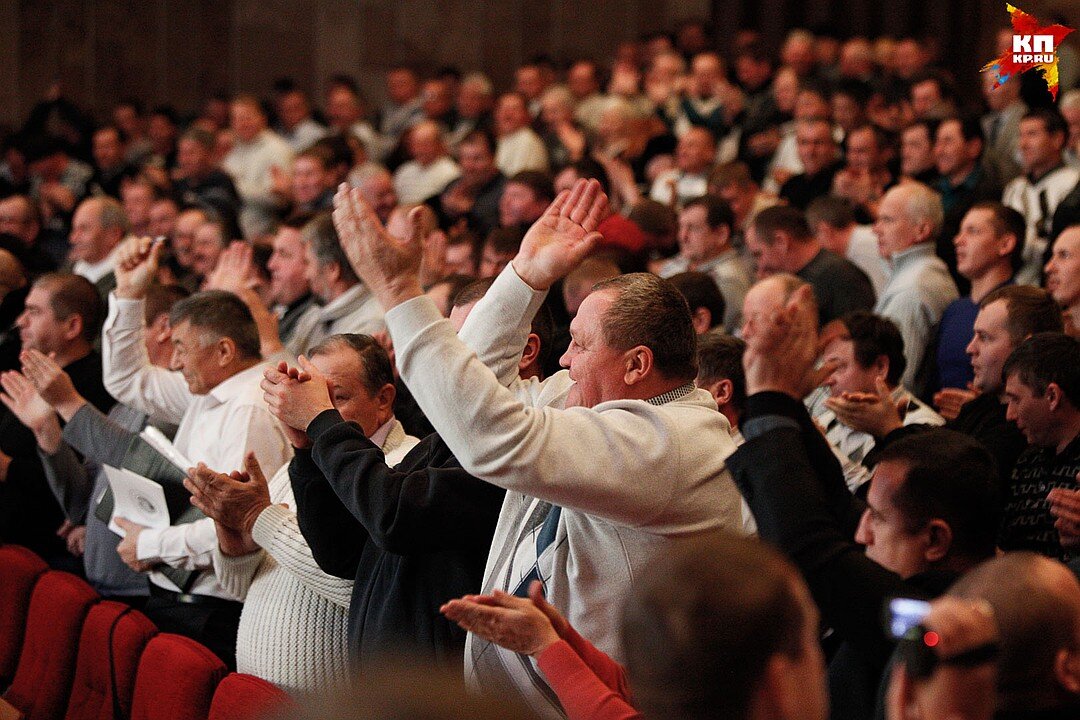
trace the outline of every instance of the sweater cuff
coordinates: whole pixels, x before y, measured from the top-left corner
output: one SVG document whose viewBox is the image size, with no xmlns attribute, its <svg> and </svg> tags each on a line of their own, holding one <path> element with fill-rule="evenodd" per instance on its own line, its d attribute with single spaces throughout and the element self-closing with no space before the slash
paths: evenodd
<svg viewBox="0 0 1080 720">
<path fill-rule="evenodd" d="M 108 298 L 108 317 L 106 321 L 106 327 L 129 327 L 134 328 L 143 326 L 144 318 L 145 299 L 118 298 L 113 291 Z"/>
<path fill-rule="evenodd" d="M 805 411 L 805 406 L 798 400 L 785 393 L 774 391 L 764 391 L 753 394 L 747 399 L 746 410 L 744 418 L 748 419 L 759 416 L 770 415 L 778 415 L 788 417 L 797 421 Z"/>
<path fill-rule="evenodd" d="M 277 530 L 287 523 L 292 514 L 291 510 L 280 504 L 274 504 L 265 508 L 258 516 L 252 528 L 252 536 L 255 542 L 261 547 L 266 548 L 272 543 Z"/>
<path fill-rule="evenodd" d="M 312 420 L 309 424 L 306 431 L 310 439 L 314 442 L 324 433 L 333 427 L 345 421 L 337 409 L 328 409 L 323 411 Z"/>
<path fill-rule="evenodd" d="M 394 343 L 395 347 L 403 347 L 410 342 L 426 328 L 435 323 L 444 320 L 434 301 L 424 295 L 411 299 L 392 308 L 385 313 L 385 321 Z"/>
</svg>

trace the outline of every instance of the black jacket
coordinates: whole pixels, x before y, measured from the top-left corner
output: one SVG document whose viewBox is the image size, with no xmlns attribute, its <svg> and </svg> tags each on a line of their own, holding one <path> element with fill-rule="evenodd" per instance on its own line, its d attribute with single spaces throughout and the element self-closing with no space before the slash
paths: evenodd
<svg viewBox="0 0 1080 720">
<path fill-rule="evenodd" d="M 356 579 L 349 614 L 349 642 L 354 661 L 365 666 L 384 654 L 406 652 L 460 671 L 464 653 L 465 632 L 439 614 L 439 607 L 449 599 L 480 591 L 485 564 L 505 492 L 466 473 L 438 435 L 431 434 L 419 443 L 394 469 L 385 464 L 382 451 L 364 436 L 357 425 L 345 422 L 336 410 L 320 414 L 307 428 L 314 447 L 297 451 L 289 470 L 296 501 L 299 525 L 319 566 L 330 575 Z"/>
</svg>

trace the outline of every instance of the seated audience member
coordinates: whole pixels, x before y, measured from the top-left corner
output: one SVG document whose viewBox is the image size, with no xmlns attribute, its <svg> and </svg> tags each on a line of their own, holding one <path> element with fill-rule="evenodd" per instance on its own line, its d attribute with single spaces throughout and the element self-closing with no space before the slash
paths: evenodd
<svg viewBox="0 0 1080 720">
<path fill-rule="evenodd" d="M 986 164 L 1003 181 L 1007 181 L 1021 174 L 1022 169 L 1018 161 L 1019 124 L 1022 117 L 1028 112 L 1028 108 L 1020 96 L 1021 84 L 1021 77 L 1010 77 L 1004 84 L 999 84 L 994 73 L 982 73 L 980 89 L 989 111 L 980 118 L 987 146 L 986 155 Z"/>
<path fill-rule="evenodd" d="M 1027 445 L 1025 438 L 1012 420 L 1007 420 L 1002 369 L 1011 352 L 1035 332 L 1061 331 L 1061 312 L 1045 291 L 1027 286 L 1005 286 L 992 292 L 982 301 L 974 325 L 974 336 L 967 349 L 972 365 L 974 398 L 968 391 L 944 390 L 935 395 L 935 402 L 942 408 L 942 414 L 952 417 L 945 426 L 971 436 L 982 443 L 995 457 L 1002 496 L 1006 493 L 1016 460 Z M 903 425 L 894 405 L 885 402 L 881 407 L 882 412 L 858 413 L 867 423 L 866 430 L 879 438 L 878 447 L 884 446 L 906 433 L 899 430 Z M 910 431 L 918 431 L 918 426 L 909 426 Z M 857 422 L 854 414 L 848 422 Z"/>
<path fill-rule="evenodd" d="M 890 189 L 882 199 L 874 229 L 882 256 L 891 263 L 892 272 L 889 283 L 878 297 L 874 312 L 893 321 L 901 330 L 907 364 L 902 384 L 920 396 L 925 395 L 927 381 L 921 373 L 930 346 L 943 313 L 950 303 L 959 296 L 944 262 L 935 255 L 934 240 L 941 227 L 942 213 L 940 198 L 924 185 L 907 183 Z"/>
<path fill-rule="evenodd" d="M 803 168 L 803 172 L 792 177 L 782 184 L 779 191 L 780 198 L 799 210 L 805 210 L 814 199 L 830 194 L 834 178 L 840 166 L 837 160 L 838 151 L 831 124 L 825 119 L 808 119 L 797 122 L 795 133 L 797 152 Z"/>
<path fill-rule="evenodd" d="M 115 404 L 102 382 L 101 359 L 92 347 L 101 319 L 101 302 L 95 288 L 83 277 L 65 273 L 46 274 L 34 282 L 26 298 L 23 312 L 16 321 L 23 351 L 36 350 L 45 355 L 53 355 L 55 361 L 71 378 L 76 389 L 102 412 L 107 411 Z M 0 413 L 0 535 L 4 542 L 24 545 L 51 562 L 71 562 L 65 557 L 65 543 L 56 533 L 65 520 L 61 506 L 51 491 L 32 432 L 9 407 Z"/>
<path fill-rule="evenodd" d="M 459 292 L 476 280 L 472 276 L 458 274 L 450 274 L 430 285 L 424 294 L 433 299 L 438 307 L 443 317 L 449 317 L 452 307 L 452 302 Z"/>
<path fill-rule="evenodd" d="M 176 223 L 179 213 L 179 207 L 172 197 L 165 196 L 154 198 L 149 210 L 147 234 L 153 237 L 162 237 L 171 238 L 175 231 Z"/>
<path fill-rule="evenodd" d="M 192 127 L 180 137 L 178 144 L 176 179 L 173 184 L 173 196 L 179 206 L 203 208 L 210 210 L 234 225 L 242 202 L 232 178 L 216 166 L 213 156 L 216 141 L 213 134 L 199 127 Z"/>
<path fill-rule="evenodd" d="M 741 325 L 741 310 L 744 297 L 752 282 L 751 270 L 744 259 L 731 243 L 734 226 L 734 216 L 730 206 L 723 200 L 708 194 L 688 201 L 679 213 L 678 230 L 679 255 L 663 264 L 658 273 L 661 277 L 669 278 L 677 274 L 692 271 L 703 273 L 710 277 L 723 296 L 724 314 L 720 317 L 710 317 L 713 325 L 722 324 L 726 332 L 733 335 Z"/>
<path fill-rule="evenodd" d="M 278 123 L 276 130 L 297 154 L 302 152 L 327 135 L 328 129 L 313 118 L 311 100 L 308 94 L 295 85 L 291 85 L 277 96 L 275 106 Z"/>
<path fill-rule="evenodd" d="M 501 489 L 480 481 L 466 473 L 438 435 L 431 433 L 404 457 L 383 459 L 374 443 L 365 439 L 352 424 L 346 424 L 339 413 L 326 411 L 309 424 L 308 434 L 297 433 L 297 454 L 290 472 L 297 499 L 300 525 L 320 566 L 333 575 L 356 579 L 349 621 L 349 643 L 353 658 L 369 670 L 378 659 L 397 652 L 419 653 L 440 664 L 460 667 L 465 637 L 436 613 L 439 604 L 474 588 L 482 581 L 483 567 L 504 494 Z M 534 320 L 525 351 L 516 365 L 521 378 L 538 376 L 543 345 L 550 340 L 550 322 L 542 311 Z M 457 295 L 450 322 L 458 328 L 492 282 L 474 282 Z M 292 405 L 326 401 L 320 387 L 318 397 L 299 398 L 297 389 L 267 388 L 281 399 L 278 413 L 285 417 Z M 376 363 L 384 380 L 390 377 L 391 367 L 386 360 Z"/>
<path fill-rule="evenodd" d="M 0 233 L 8 234 L 18 239 L 20 243 L 3 246 L 16 257 L 30 275 L 35 276 L 57 269 L 57 261 L 50 256 L 42 244 L 43 236 L 41 220 L 37 208 L 26 195 L 13 195 L 0 200 Z"/>
<path fill-rule="evenodd" d="M 308 263 L 303 231 L 306 222 L 302 217 L 282 224 L 274 235 L 272 243 L 273 250 L 267 265 L 270 275 L 270 301 L 278 323 L 278 335 L 283 344 L 289 345 L 302 317 L 316 307 L 317 299 L 311 291 L 311 285 L 308 279 Z"/>
<path fill-rule="evenodd" d="M 1080 714 L 1080 670 L 1077 659 L 1080 654 L 1080 586 L 1075 575 L 1060 563 L 1029 552 L 1010 552 L 988 561 L 968 572 L 949 590 L 949 595 L 986 601 L 992 606 L 1000 632 L 997 681 L 999 718 L 1072 718 Z"/>
<path fill-rule="evenodd" d="M 850 261 L 868 276 L 876 296 L 880 294 L 888 282 L 892 270 L 880 254 L 876 237 L 871 226 L 856 224 L 854 209 L 849 200 L 832 196 L 822 196 L 811 202 L 806 211 L 807 222 L 823 248 Z"/>
<path fill-rule="evenodd" d="M 928 184 L 940 194 L 944 213 L 942 229 L 937 238 L 937 254 L 945 261 L 962 292 L 968 292 L 967 279 L 957 267 L 956 249 L 952 241 L 961 231 L 962 220 L 974 205 L 999 200 L 1001 196 L 1001 183 L 983 163 L 984 138 L 979 120 L 972 118 L 948 118 L 938 123 L 934 145 L 934 163 L 941 177 Z"/>
<path fill-rule="evenodd" d="M 971 364 L 966 352 L 974 333 L 973 327 L 979 304 L 990 292 L 1010 282 L 1022 263 L 1024 232 L 1024 219 L 1018 212 L 997 202 L 982 202 L 972 206 L 965 216 L 953 241 L 958 273 L 967 280 L 972 294 L 953 301 L 946 309 L 940 322 L 936 349 L 937 387 L 966 389 L 972 378 Z"/>
<path fill-rule="evenodd" d="M 891 674 L 884 710 L 886 720 L 932 720 L 936 718 L 949 718 L 953 720 L 993 720 L 998 703 L 999 645 L 1001 634 L 993 606 L 981 599 L 967 600 L 952 596 L 952 589 L 949 594 L 930 602 L 928 611 L 918 623 L 916 632 L 922 631 L 922 637 L 905 639 L 924 643 L 928 633 L 935 641 L 926 647 L 929 651 L 929 659 L 906 656 L 897 659 Z"/>
<path fill-rule="evenodd" d="M 110 313 L 103 332 L 103 370 L 106 389 L 119 401 L 135 409 L 179 425 L 174 443 L 178 452 L 193 463 L 203 462 L 214 467 L 240 469 L 247 452 L 253 451 L 266 472 L 275 473 L 291 457 L 291 448 L 279 425 L 269 413 L 259 387 L 262 369 L 257 329 L 249 311 L 239 299 L 226 292 L 201 292 L 174 305 L 170 313 L 173 350 L 171 371 L 151 365 L 145 349 L 144 307 L 146 295 L 165 247 L 162 243 L 142 239 L 132 239 L 123 247 L 117 269 L 117 289 L 110 297 Z M 162 529 L 143 528 L 125 520 L 126 536 L 118 547 L 121 557 L 136 570 L 150 573 L 151 597 L 144 610 L 163 631 L 184 633 L 204 643 L 229 663 L 234 656 L 236 628 L 240 612 L 240 600 L 222 587 L 212 572 L 212 552 L 216 542 L 213 520 L 204 519 Z M 188 575 L 170 572 L 183 586 L 158 569 L 163 564 Z"/>
<path fill-rule="evenodd" d="M 323 305 L 314 306 L 298 320 L 292 337 L 286 347 L 295 357 L 331 335 L 347 333 L 369 333 L 384 330 L 382 314 L 377 301 L 368 287 L 360 281 L 350 265 L 342 247 L 329 214 L 325 213 L 317 216 L 305 225 L 302 232 L 306 256 L 306 276 L 312 292 Z"/>
<path fill-rule="evenodd" d="M 71 156 L 66 142 L 54 136 L 34 137 L 27 141 L 23 150 L 29 174 L 29 197 L 37 203 L 46 229 L 61 232 L 68 227 L 72 213 L 78 202 L 86 196 L 90 179 L 93 174 L 92 167 Z"/>
<path fill-rule="evenodd" d="M 514 91 L 500 96 L 496 102 L 493 118 L 496 135 L 498 139 L 496 151 L 496 163 L 499 169 L 505 176 L 510 177 L 524 171 L 547 172 L 549 165 L 547 151 L 542 140 L 530 127 L 531 118 L 525 97 Z"/>
<path fill-rule="evenodd" d="M 612 279 L 622 274 L 619 268 L 615 263 L 605 259 L 592 257 L 586 259 L 566 276 L 562 284 L 562 293 L 565 307 L 570 318 L 576 316 L 582 302 L 592 291 L 596 284 Z"/>
<path fill-rule="evenodd" d="M 541 382 L 518 380 L 516 368 L 531 318 L 550 287 L 591 251 L 606 199 L 592 180 L 562 195 L 527 235 L 521 250 L 470 315 L 462 331 L 491 369 L 460 341 L 421 292 L 416 276 L 419 257 L 383 230 L 357 193 L 339 195 L 335 212 L 353 262 L 388 310 L 399 370 L 445 442 L 470 474 L 513 491 L 503 507 L 482 590 L 526 591 L 532 578 L 545 579 L 552 603 L 606 652 L 617 653 L 615 606 L 630 590 L 630 578 L 665 552 L 675 538 L 713 528 L 740 528 L 739 498 L 721 460 L 734 446 L 709 393 L 694 389 L 695 338 L 685 300 L 664 281 L 647 274 L 625 275 L 598 286 L 582 305 L 571 327 L 573 340 L 561 363 L 571 368 Z M 519 693 L 548 717 L 560 713 L 532 666 L 471 635 L 466 644 L 466 675 L 477 684 Z M 591 448 L 582 463 L 571 462 L 570 446 Z M 676 449 L 663 439 L 671 434 L 696 440 Z M 312 419 L 305 414 L 288 420 L 290 426 L 307 429 Z M 587 580 L 604 567 L 602 586 Z M 444 372 L 423 372 L 436 361 Z"/>
<path fill-rule="evenodd" d="M 23 358 L 24 377 L 14 374 L 0 379 L 16 405 L 8 405 L 34 433 L 46 478 L 68 521 L 76 528 L 67 539 L 69 552 L 77 541 L 71 535 L 78 536 L 86 579 L 103 596 L 141 604 L 148 592 L 146 577 L 126 565 L 115 550 L 120 538 L 97 513 L 98 505 L 112 505 L 112 495 L 101 462 L 119 466 L 128 442 L 113 442 L 100 425 L 106 419 L 76 388 L 70 376 L 53 360 L 31 349 Z M 172 348 L 168 326 L 169 311 L 174 303 L 188 296 L 183 288 L 154 286 L 148 290 L 145 314 L 146 329 L 145 340 L 148 357 L 155 366 L 167 368 L 171 360 Z M 150 421 L 170 436 L 176 431 L 174 426 L 118 403 L 109 410 L 107 419 L 126 432 L 140 432 Z M 62 430 L 56 415 L 64 422 Z M 45 402 L 34 402 L 40 396 Z"/>
<path fill-rule="evenodd" d="M 938 123 L 934 120 L 915 120 L 900 131 L 900 171 L 902 177 L 931 186 L 939 177 L 934 158 L 935 136 Z"/>
<path fill-rule="evenodd" d="M 256 460 L 249 456 L 245 461 L 246 481 L 199 465 L 186 482 L 193 495 L 193 503 L 217 522 L 218 545 L 214 551 L 214 570 L 224 588 L 245 599 L 237 637 L 237 669 L 266 679 L 291 692 L 313 691 L 348 678 L 348 647 L 345 630 L 352 583 L 320 572 L 298 524 L 290 465 L 284 465 L 268 482 Z M 309 350 L 310 362 L 324 380 L 343 421 L 356 424 L 392 467 L 416 444 L 417 439 L 408 437 L 393 415 L 393 376 L 385 352 L 367 335 L 335 335 Z M 294 649 L 286 655 L 277 651 L 283 646 Z M 295 435 L 290 441 L 301 443 L 304 439 Z M 359 537 L 357 548 L 367 540 Z M 321 522 L 333 522 L 327 516 Z"/>
<path fill-rule="evenodd" d="M 869 479 L 869 472 L 861 465 L 874 446 L 875 440 L 873 434 L 847 424 L 831 407 L 831 401 L 835 398 L 872 394 L 889 397 L 889 402 L 904 406 L 903 421 L 905 425 L 918 424 L 937 426 L 945 423 L 943 418 L 912 395 L 900 382 L 906 364 L 900 332 L 891 321 L 864 311 L 857 311 L 841 317 L 839 332 L 823 349 L 824 364 L 832 369 L 819 392 L 808 399 L 807 403 L 811 416 L 824 431 L 826 439 L 851 462 L 844 466 L 845 478 L 852 491 Z"/>
<path fill-rule="evenodd" d="M 838 463 L 801 401 L 817 355 L 816 315 L 808 287 L 796 290 L 786 306 L 752 319 L 747 326 L 744 362 L 749 397 L 740 428 L 747 441 L 728 460 L 735 478 L 754 513 L 762 539 L 778 545 L 802 571 L 827 625 L 833 628 L 841 644 L 830 663 L 832 718 L 869 718 L 875 703 L 875 694 L 894 643 L 880 620 L 885 601 L 893 597 L 934 597 L 962 572 L 994 554 L 998 506 L 993 459 L 978 443 L 958 433 L 936 428 L 888 446 L 876 465 L 865 505 L 847 491 Z"/>
<path fill-rule="evenodd" d="M 688 201 L 706 194 L 708 190 L 708 179 L 716 158 L 716 138 L 708 128 L 696 126 L 689 129 L 679 138 L 675 151 L 675 167 L 659 175 L 652 184 L 649 194 L 650 198 L 676 209 L 683 207 Z"/>
<path fill-rule="evenodd" d="M 770 717 L 779 719 L 822 720 L 828 715 L 824 660 L 817 639 L 818 614 L 798 573 L 779 553 L 762 543 L 714 533 L 688 542 L 662 561 L 633 589 L 624 609 L 622 632 L 628 658 L 625 669 L 579 634 L 558 609 L 544 598 L 540 582 L 532 582 L 527 600 L 497 590 L 491 595 L 461 597 L 444 605 L 442 611 L 471 632 L 522 656 L 530 656 L 558 697 L 569 720 L 586 720 L 676 717 L 685 719 Z"/>
<path fill-rule="evenodd" d="M 718 405 L 718 409 L 728 421 L 733 439 L 738 446 L 743 441 L 738 429 L 746 406 L 745 376 L 742 365 L 742 358 L 746 346 L 744 341 L 735 337 L 718 333 L 707 333 L 698 337 L 698 373 L 695 383 L 697 387 L 707 390 L 711 394 Z"/>
<path fill-rule="evenodd" d="M 874 304 L 874 290 L 868 277 L 851 262 L 823 248 L 808 225 L 803 213 L 791 207 L 777 206 L 762 211 L 755 218 L 747 239 L 747 248 L 754 259 L 759 280 L 775 273 L 788 273 L 796 275 L 812 286 L 818 306 L 819 320 L 822 326 L 853 310 L 869 310 Z"/>
<path fill-rule="evenodd" d="M 461 171 L 458 165 L 450 156 L 442 137 L 442 131 L 437 122 L 426 120 L 413 126 L 408 130 L 406 142 L 411 160 L 399 166 L 394 173 L 394 184 L 399 201 L 404 204 L 420 203 L 443 190 L 460 175 Z"/>
<path fill-rule="evenodd" d="M 645 249 L 646 239 L 642 230 L 632 221 L 615 211 L 609 206 L 597 230 L 603 236 L 597 248 L 598 252 L 618 253 L 627 258 L 639 256 Z M 610 193 L 610 181 L 609 176 L 603 165 L 591 158 L 583 158 L 564 168 L 555 178 L 554 187 L 556 192 L 571 189 L 579 179 L 596 179 L 605 193 Z"/>
<path fill-rule="evenodd" d="M 932 118 L 939 119 L 955 115 L 956 111 L 956 91 L 950 79 L 943 73 L 935 69 L 923 69 L 908 78 L 909 86 L 909 99 L 913 115 L 916 119 Z"/>
<path fill-rule="evenodd" d="M 331 209 L 334 190 L 337 184 L 337 178 L 334 167 L 334 160 L 330 150 L 322 144 L 297 153 L 293 162 L 291 175 L 280 174 L 287 182 L 287 197 L 291 204 L 287 215 L 315 213 Z"/>
<path fill-rule="evenodd" d="M 483 279 L 496 276 L 501 273 L 519 251 L 524 234 L 522 226 L 515 225 L 497 228 L 488 234 L 480 248 L 480 254 L 476 277 Z"/>
<path fill-rule="evenodd" d="M 207 220 L 197 227 L 193 235 L 191 250 L 191 270 L 200 280 L 200 288 L 205 288 L 207 282 L 213 273 L 223 253 L 229 245 L 231 240 L 230 229 L 224 220 L 216 216 L 211 216 Z"/>
<path fill-rule="evenodd" d="M 125 160 L 123 143 L 120 129 L 109 124 L 96 129 L 92 137 L 93 174 L 89 182 L 89 195 L 106 195 L 119 200 L 122 183 L 133 174 L 132 168 Z"/>
<path fill-rule="evenodd" d="M 754 217 L 760 211 L 778 204 L 779 200 L 775 195 L 762 191 L 752 176 L 747 165 L 741 162 L 729 162 L 717 166 L 710 175 L 708 183 L 708 194 L 713 195 L 727 202 L 731 207 L 734 215 L 733 232 L 733 244 L 738 247 L 743 246 L 745 235 Z"/>
<path fill-rule="evenodd" d="M 1054 243 L 1051 257 L 1046 266 L 1046 288 L 1063 310 L 1067 332 L 1074 337 L 1080 337 L 1080 224 L 1065 228 Z"/>
<path fill-rule="evenodd" d="M 676 212 L 668 206 L 649 199 L 642 199 L 630 209 L 629 219 L 642 229 L 646 239 L 646 249 L 650 268 L 657 266 L 665 259 L 678 253 L 677 235 L 678 225 L 678 217 Z"/>
<path fill-rule="evenodd" d="M 222 162 L 222 169 L 232 177 L 242 203 L 239 216 L 239 225 L 244 237 L 253 238 L 267 233 L 271 230 L 275 215 L 281 204 L 280 199 L 272 192 L 274 168 L 282 172 L 289 172 L 293 158 L 293 150 L 279 135 L 268 129 L 266 114 L 257 98 L 250 95 L 237 95 L 230 104 L 230 128 L 234 137 L 234 144 Z"/>
<path fill-rule="evenodd" d="M 128 230 L 127 219 L 119 202 L 107 197 L 88 199 L 80 203 L 73 216 L 70 243 L 69 263 L 66 269 L 85 278 L 95 285 L 103 302 L 116 283 L 114 271 L 117 248 Z"/>
<path fill-rule="evenodd" d="M 886 189 L 896 182 L 888 166 L 894 155 L 893 140 L 884 130 L 874 125 L 867 124 L 849 130 L 845 138 L 845 164 L 837 172 L 833 179 L 832 194 L 850 200 L 857 209 L 858 213 L 869 220 L 875 217 L 878 202 Z"/>
<path fill-rule="evenodd" d="M 546 148 L 551 168 L 555 171 L 581 159 L 585 156 L 588 146 L 588 138 L 574 118 L 574 101 L 572 93 L 565 85 L 550 85 L 539 98 L 540 110 L 537 120 L 541 136 Z"/>
<path fill-rule="evenodd" d="M 524 171 L 508 178 L 499 201 L 499 227 L 521 226 L 523 230 L 539 218 L 556 195 L 551 178 L 546 173 L 534 171 Z"/>
<path fill-rule="evenodd" d="M 160 196 L 160 192 L 150 181 L 140 178 L 126 180 L 121 187 L 121 201 L 124 213 L 128 221 L 128 233 L 139 237 L 150 235 L 150 210 L 156 199 Z"/>
<path fill-rule="evenodd" d="M 723 321 L 726 303 L 723 296 L 712 277 L 706 273 L 694 271 L 686 271 L 667 278 L 679 291 L 687 301 L 690 310 L 695 331 L 699 336 L 714 331 L 724 333 Z M 739 325 L 733 329 L 738 330 Z"/>
<path fill-rule="evenodd" d="M 173 234 L 168 238 L 169 242 L 164 262 L 166 267 L 173 273 L 179 284 L 192 291 L 196 289 L 201 281 L 192 270 L 194 259 L 193 247 L 195 234 L 199 227 L 214 217 L 210 212 L 196 207 L 186 208 L 179 213 Z"/>
<path fill-rule="evenodd" d="M 488 130 L 477 129 L 470 132 L 459 142 L 457 159 L 460 166 L 460 175 L 437 194 L 425 200 L 435 211 L 440 221 L 440 227 L 448 230 L 464 217 L 468 226 L 475 228 L 482 236 L 499 225 L 499 207 L 507 177 L 501 173 L 495 161 L 496 141 Z"/>
<path fill-rule="evenodd" d="M 1018 282 L 1038 285 L 1044 256 L 1050 234 L 1054 213 L 1062 199 L 1075 187 L 1080 179 L 1080 170 L 1063 164 L 1063 150 L 1068 132 L 1066 123 L 1055 107 L 1030 109 L 1020 120 L 1018 147 L 1023 173 L 1007 184 L 1002 195 L 1002 203 L 1022 213 L 1027 221 L 1027 234 L 1024 251 L 1024 267 L 1018 275 Z"/>
<path fill-rule="evenodd" d="M 365 199 L 374 209 L 382 222 L 388 222 L 390 215 L 398 205 L 398 199 L 394 188 L 391 174 L 383 166 L 371 165 L 355 170 L 349 174 L 348 179 L 350 184 L 361 190 Z"/>
<path fill-rule="evenodd" d="M 478 237 L 470 232 L 466 231 L 459 233 L 453 233 L 448 237 L 445 256 L 445 270 L 449 273 L 475 278 L 478 270 L 478 254 L 480 242 Z"/>
<path fill-rule="evenodd" d="M 1066 548 L 1061 545 L 1047 494 L 1054 488 L 1080 491 L 1080 341 L 1060 333 L 1038 333 L 1027 339 L 1008 356 L 1003 369 L 1007 415 L 1027 438 L 1029 446 L 1016 461 L 1005 502 L 999 545 L 1004 550 L 1030 550 L 1065 561 L 1073 557 L 1077 547 Z"/>
</svg>

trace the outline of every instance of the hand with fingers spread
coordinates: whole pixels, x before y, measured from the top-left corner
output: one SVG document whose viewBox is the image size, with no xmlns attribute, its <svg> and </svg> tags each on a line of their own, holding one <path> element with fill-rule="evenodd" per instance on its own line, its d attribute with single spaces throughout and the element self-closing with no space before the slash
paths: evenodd
<svg viewBox="0 0 1080 720">
<path fill-rule="evenodd" d="M 249 536 L 258 517 L 266 507 L 271 505 L 268 483 L 253 452 L 249 452 L 245 457 L 244 471 L 234 471 L 229 475 L 213 471 L 201 462 L 197 467 L 189 469 L 184 485 L 192 493 L 191 503 L 218 523 Z"/>
<path fill-rule="evenodd" d="M 67 372 L 52 358 L 35 349 L 23 350 L 20 356 L 23 373 L 43 400 L 53 407 L 66 422 L 88 401 L 79 394 Z"/>
<path fill-rule="evenodd" d="M 1074 551 L 1080 548 L 1080 490 L 1062 487 L 1051 490 L 1047 497 L 1050 502 L 1050 512 L 1056 518 L 1054 524 L 1059 536 L 1060 542 L 1063 548 Z M 1080 473 L 1076 479 L 1080 485 Z"/>
<path fill-rule="evenodd" d="M 291 368 L 284 362 L 277 367 L 265 370 L 261 387 L 264 392 L 264 398 L 272 414 L 286 426 L 299 431 L 305 431 L 312 420 L 323 411 L 334 408 L 330 395 L 329 387 L 326 379 L 305 356 L 301 355 L 298 359 L 300 368 Z"/>
<path fill-rule="evenodd" d="M 879 377 L 876 380 L 876 393 L 863 393 L 845 392 L 838 396 L 828 398 L 825 403 L 841 422 L 858 431 L 866 432 L 877 438 L 883 437 L 894 430 L 903 426 L 903 418 L 906 413 L 908 401 L 905 397 L 898 401 L 893 401 L 890 390 L 883 379 Z"/>
<path fill-rule="evenodd" d="M 165 244 L 163 240 L 146 237 L 133 237 L 124 242 L 120 247 L 115 272 L 117 282 L 116 293 L 117 298 L 140 299 L 145 297 L 147 291 L 156 278 L 159 265 L 165 250 Z"/>
<path fill-rule="evenodd" d="M 333 219 L 342 247 L 353 269 L 379 300 L 385 310 L 422 294 L 419 276 L 422 254 L 422 224 L 417 220 L 422 208 L 414 208 L 408 216 L 413 235 L 407 239 L 399 239 L 390 234 L 357 189 L 350 189 L 343 183 L 334 198 Z"/>
<path fill-rule="evenodd" d="M 595 230 L 606 213 L 607 199 L 597 180 L 578 180 L 571 190 L 562 192 L 525 234 L 518 253 L 512 261 L 515 272 L 534 290 L 546 290 L 576 267 L 593 249 L 602 236 Z"/>
<path fill-rule="evenodd" d="M 0 384 L 3 388 L 0 400 L 34 435 L 39 447 L 48 454 L 56 454 L 61 442 L 61 430 L 55 411 L 51 405 L 41 398 L 30 381 L 18 371 L 9 371 L 0 375 Z"/>
<path fill-rule="evenodd" d="M 509 650 L 526 655 L 535 656 L 560 639 L 559 629 L 568 627 L 567 620 L 543 597 L 540 581 L 534 581 L 529 589 L 529 598 L 520 598 L 496 589 L 492 595 L 470 595 L 449 601 L 440 608 L 440 612 L 466 630 Z"/>
<path fill-rule="evenodd" d="M 242 241 L 233 241 L 221 254 L 215 267 L 207 279 L 204 289 L 209 290 L 220 290 L 234 293 L 239 296 L 245 291 L 250 289 L 256 281 L 253 259 L 253 249 L 250 243 Z"/>
<path fill-rule="evenodd" d="M 115 522 L 125 533 L 123 540 L 117 545 L 117 551 L 123 561 L 136 572 L 147 572 L 160 564 L 158 559 L 147 559 L 139 560 L 137 551 L 139 534 L 147 528 L 122 517 L 116 517 Z"/>
<path fill-rule="evenodd" d="M 815 385 L 817 374 L 814 365 L 817 354 L 817 312 L 813 299 L 813 290 L 808 284 L 795 290 L 785 305 L 775 309 L 759 322 L 748 323 L 745 338 L 747 345 L 743 360 L 747 383 L 747 394 L 765 391 L 779 391 L 801 400 Z"/>
</svg>

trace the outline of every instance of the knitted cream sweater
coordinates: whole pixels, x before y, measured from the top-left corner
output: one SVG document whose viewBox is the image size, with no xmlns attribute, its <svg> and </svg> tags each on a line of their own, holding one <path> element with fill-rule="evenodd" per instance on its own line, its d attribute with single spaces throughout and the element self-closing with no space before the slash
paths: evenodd
<svg viewBox="0 0 1080 720">
<path fill-rule="evenodd" d="M 222 586 L 239 597 L 246 597 L 240 621 L 237 642 L 237 670 L 269 680 L 288 692 L 312 691 L 348 678 L 347 614 L 353 582 L 325 574 L 317 565 L 299 528 L 294 510 L 295 503 L 286 465 L 268 482 L 272 504 L 261 513 L 253 528 L 253 539 L 263 550 L 244 556 L 226 557 L 215 547 L 214 569 Z M 418 441 L 407 435 L 396 420 L 382 447 L 389 465 L 396 464 Z"/>
</svg>

